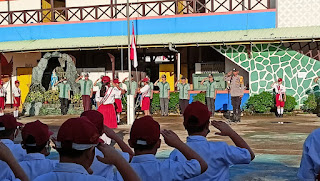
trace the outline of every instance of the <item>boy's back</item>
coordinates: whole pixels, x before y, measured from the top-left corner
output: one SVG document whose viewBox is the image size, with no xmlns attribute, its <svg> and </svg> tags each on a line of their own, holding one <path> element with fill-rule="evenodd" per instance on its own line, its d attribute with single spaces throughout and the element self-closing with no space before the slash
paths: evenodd
<svg viewBox="0 0 320 181">
<path fill-rule="evenodd" d="M 224 142 L 211 142 L 207 141 L 205 137 L 201 136 L 189 136 L 187 139 L 187 145 L 195 151 L 208 163 L 208 167 L 207 171 L 200 175 L 189 180 L 199 180 L 203 181 L 210 180 L 229 180 L 229 166 L 237 164 L 247 164 L 251 162 L 251 157 L 249 152 L 247 149 L 239 148 L 234 146 L 230 146 Z M 174 150 L 170 155 L 170 159 L 177 161 L 185 161 L 186 159 L 178 150 Z"/>
<path fill-rule="evenodd" d="M 142 181 L 149 181 L 151 180 L 156 181 L 179 180 L 183 180 L 194 177 L 201 174 L 201 168 L 199 163 L 197 160 L 193 160 L 181 162 L 179 162 L 168 159 L 162 161 L 157 159 L 153 154 L 146 154 L 144 155 L 134 156 L 130 164 L 131 166 L 140 177 Z"/>
<path fill-rule="evenodd" d="M 51 172 L 55 167 L 58 162 L 58 160 L 52 160 L 46 159 L 44 155 L 40 153 L 29 153 L 31 154 L 27 154 L 22 162 L 19 163 L 28 176 L 30 180 L 33 180 L 40 175 Z"/>
<path fill-rule="evenodd" d="M 22 147 L 21 144 L 15 144 L 12 140 L 6 139 L 1 139 L 1 142 L 5 144 L 11 151 L 14 156 L 18 161 L 22 161 L 27 153 L 26 152 Z"/>
</svg>

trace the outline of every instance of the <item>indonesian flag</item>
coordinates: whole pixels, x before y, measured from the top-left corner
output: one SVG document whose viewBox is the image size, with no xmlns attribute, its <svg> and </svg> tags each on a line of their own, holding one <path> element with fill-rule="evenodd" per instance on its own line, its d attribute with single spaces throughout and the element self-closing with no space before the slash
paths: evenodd
<svg viewBox="0 0 320 181">
<path fill-rule="evenodd" d="M 130 55 L 130 60 L 133 60 L 133 64 L 134 68 L 137 68 L 138 64 L 137 58 L 136 43 L 135 39 L 134 26 L 132 22 L 132 38 L 131 42 Z"/>
</svg>

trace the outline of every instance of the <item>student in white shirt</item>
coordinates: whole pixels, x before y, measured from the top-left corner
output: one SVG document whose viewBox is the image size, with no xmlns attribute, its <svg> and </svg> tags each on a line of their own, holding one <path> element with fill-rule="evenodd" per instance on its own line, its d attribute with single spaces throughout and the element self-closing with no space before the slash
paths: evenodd
<svg viewBox="0 0 320 181">
<path fill-rule="evenodd" d="M 44 158 L 50 154 L 50 138 L 53 133 L 49 129 L 47 125 L 38 120 L 33 122 L 27 123 L 23 128 L 21 133 L 22 137 L 22 144 L 24 149 L 26 149 L 27 153 L 23 160 L 19 163 L 23 169 L 28 176 L 30 180 L 34 180 L 37 177 L 41 175 L 52 171 L 55 167 L 55 165 L 59 162 L 57 161 Z"/>
<path fill-rule="evenodd" d="M 222 132 L 215 134 L 223 136 L 229 136 L 232 140 L 236 146 L 230 146 L 224 142 L 219 142 L 207 141 L 206 137 L 210 131 L 209 127 L 211 112 L 209 112 L 207 106 L 199 102 L 193 102 L 185 108 L 184 117 L 184 126 L 188 133 L 187 141 L 187 145 L 201 156 L 208 163 L 208 168 L 206 172 L 189 180 L 200 181 L 220 181 L 229 180 L 229 167 L 236 164 L 248 164 L 254 159 L 255 155 L 247 144 L 230 126 L 223 122 L 219 121 L 212 121 L 212 125 L 216 128 Z M 185 161 L 186 159 L 179 150 L 174 150 L 170 155 L 170 159 L 177 161 Z"/>
<path fill-rule="evenodd" d="M 11 181 L 15 180 L 24 181 L 29 181 L 28 177 L 23 170 L 8 147 L 4 144 L 1 141 L 0 143 L 0 169 L 1 167 L 0 174 L 0 180 Z"/>
<path fill-rule="evenodd" d="M 46 180 L 55 181 L 107 181 L 106 177 L 91 175 L 92 171 L 90 168 L 95 156 L 95 146 L 103 153 L 104 157 L 97 156 L 98 160 L 106 164 L 114 164 L 125 179 L 129 181 L 138 181 L 139 179 L 137 175 L 130 166 L 128 162 L 122 158 L 122 156 L 113 148 L 105 144 L 99 144 L 100 136 L 99 132 L 95 126 L 85 117 L 78 118 L 72 118 L 63 123 L 60 128 L 57 136 L 56 147 L 59 154 L 60 160 L 53 171 L 40 176 L 35 179 L 35 181 L 42 181 Z"/>
<path fill-rule="evenodd" d="M 123 90 L 120 87 L 114 84 L 114 86 L 113 88 L 110 84 L 110 77 L 106 76 L 105 75 L 102 79 L 103 84 L 101 90 L 96 93 L 96 100 L 97 102 L 100 101 L 100 105 L 98 109 L 99 112 L 103 114 L 104 118 L 104 125 L 105 125 L 110 128 L 114 129 L 117 128 L 116 112 L 115 111 L 114 105 L 115 101 L 115 96 L 120 92 L 118 91 Z"/>
<path fill-rule="evenodd" d="M 19 108 L 21 104 L 21 91 L 19 87 L 20 83 L 17 79 L 15 82 L 15 86 L 13 88 L 13 99 L 14 105 L 13 103 L 14 109 L 13 113 L 14 117 L 18 118 L 19 116 Z"/>
<path fill-rule="evenodd" d="M 283 117 L 285 103 L 286 101 L 286 89 L 284 85 L 282 84 L 283 82 L 282 78 L 279 78 L 277 82 L 275 82 L 272 84 L 271 85 L 272 88 L 275 89 L 276 95 L 276 100 L 277 114 L 278 112 L 277 117 Z"/>
<path fill-rule="evenodd" d="M 141 110 L 143 110 L 145 115 L 150 115 L 150 95 L 151 90 L 149 84 L 149 80 L 148 78 L 144 78 L 142 81 L 142 83 L 145 85 L 140 89 L 138 89 L 138 91 L 141 95 L 141 100 L 142 98 L 141 105 Z"/>
<path fill-rule="evenodd" d="M 118 89 L 118 88 L 120 84 L 119 79 L 115 79 L 113 80 L 113 84 L 114 84 L 117 86 L 113 88 L 116 89 L 117 89 L 116 92 L 115 99 L 116 111 L 117 119 L 117 123 L 120 123 L 120 115 L 122 111 L 122 94 L 123 94 L 126 92 Z"/>
<path fill-rule="evenodd" d="M 134 153 L 133 152 L 130 148 L 114 131 L 103 124 L 103 115 L 99 112 L 95 110 L 90 110 L 82 113 L 81 116 L 85 116 L 91 122 L 95 125 L 99 132 L 100 136 L 100 137 L 103 141 L 105 137 L 107 137 L 115 141 L 121 149 L 123 151 L 118 151 L 128 163 L 130 161 Z M 105 164 L 97 160 L 95 156 L 95 158 L 92 164 L 91 169 L 93 170 L 93 174 L 105 177 L 111 180 L 114 180 L 114 167 L 113 165 Z M 98 156 L 103 156 L 103 153 L 96 148 L 95 151 L 96 156 Z M 104 144 L 108 144 L 110 143 L 106 143 Z"/>
<path fill-rule="evenodd" d="M 298 171 L 298 176 L 301 181 L 313 181 L 318 179 L 319 181 L 320 177 L 320 154 L 319 156 L 320 150 L 320 138 L 319 140 L 320 134 L 320 128 L 319 128 L 315 130 L 307 137 L 307 138 L 304 143 L 303 147 L 303 151 L 299 170 Z"/>
<path fill-rule="evenodd" d="M 135 120 L 131 128 L 129 144 L 134 149 L 135 155 L 132 159 L 130 164 L 132 167 L 140 177 L 142 181 L 160 181 L 179 180 L 183 180 L 191 178 L 199 175 L 207 170 L 207 165 L 205 161 L 196 153 L 179 139 L 179 137 L 173 132 L 169 130 L 164 130 L 161 132 L 167 145 L 176 148 L 182 152 L 188 160 L 186 161 L 178 162 L 170 159 L 166 159 L 162 161 L 156 159 L 155 155 L 157 151 L 161 144 L 160 133 L 160 127 L 159 123 L 154 120 L 151 116 L 145 116 Z"/>
<path fill-rule="evenodd" d="M 0 81 L 0 116 L 4 115 L 5 104 L 6 90 L 3 86 L 4 83 L 1 79 Z"/>
</svg>

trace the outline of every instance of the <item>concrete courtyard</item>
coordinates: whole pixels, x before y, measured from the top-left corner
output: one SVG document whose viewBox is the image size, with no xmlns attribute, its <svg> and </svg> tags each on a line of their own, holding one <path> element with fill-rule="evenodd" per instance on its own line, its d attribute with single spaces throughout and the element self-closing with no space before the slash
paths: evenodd
<svg viewBox="0 0 320 181">
<path fill-rule="evenodd" d="M 276 118 L 273 116 L 246 116 L 242 118 L 242 122 L 237 124 L 231 124 L 231 127 L 239 133 L 245 139 L 255 152 L 256 158 L 250 165 L 240 165 L 232 167 L 230 172 L 232 180 L 297 180 L 296 174 L 300 163 L 303 143 L 310 132 L 320 126 L 320 119 L 316 115 L 302 114 L 301 115 L 291 116 L 287 116 L 283 118 Z M 155 116 L 154 119 L 160 123 L 162 129 L 170 129 L 176 132 L 181 139 L 185 141 L 187 134 L 182 125 L 183 119 L 179 116 L 159 117 Z M 22 118 L 21 122 L 25 123 L 39 119 L 43 122 L 49 125 L 51 130 L 55 132 L 56 135 L 60 125 L 67 119 L 75 116 L 48 116 L 42 117 L 30 117 Z M 217 130 L 211 126 L 211 132 L 208 137 L 209 140 L 216 141 L 225 141 L 232 145 L 234 143 L 227 137 L 218 136 L 214 134 Z M 130 126 L 126 125 L 120 125 L 115 131 L 127 142 L 130 130 Z M 163 142 L 157 156 L 161 158 L 167 157 L 172 149 Z M 215 120 L 226 120 L 221 116 L 216 116 Z M 56 158 L 56 153 L 53 153 L 52 158 Z"/>
</svg>

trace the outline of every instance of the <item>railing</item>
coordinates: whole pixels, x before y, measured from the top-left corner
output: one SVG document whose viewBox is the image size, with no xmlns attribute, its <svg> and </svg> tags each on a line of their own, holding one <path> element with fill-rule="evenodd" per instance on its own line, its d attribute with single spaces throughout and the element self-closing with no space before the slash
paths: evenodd
<svg viewBox="0 0 320 181">
<path fill-rule="evenodd" d="M 184 14 L 205 13 L 239 11 L 252 10 L 271 9 L 271 3 L 276 0 L 166 0 L 164 1 L 154 1 L 130 3 L 129 6 L 129 17 L 145 17 Z M 19 11 L 0 12 L 0 25 L 20 24 L 39 23 L 53 22 L 70 21 L 76 21 L 99 20 L 109 19 L 126 18 L 126 3 L 121 4 L 112 4 L 92 6 L 55 8 L 49 9 L 23 10 Z"/>
</svg>

